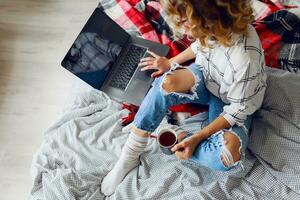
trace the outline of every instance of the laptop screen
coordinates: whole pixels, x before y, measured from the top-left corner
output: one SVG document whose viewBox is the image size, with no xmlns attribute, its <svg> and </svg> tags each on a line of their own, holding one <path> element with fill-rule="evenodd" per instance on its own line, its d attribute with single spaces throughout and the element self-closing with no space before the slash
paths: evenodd
<svg viewBox="0 0 300 200">
<path fill-rule="evenodd" d="M 117 59 L 121 52 L 122 48 L 126 43 L 129 38 L 129 34 L 125 31 L 117 24 L 107 16 L 104 12 L 97 8 L 92 15 L 78 36 L 73 44 L 62 62 L 62 66 L 68 70 L 93 87 L 99 89 L 103 83 L 111 68 Z"/>
</svg>

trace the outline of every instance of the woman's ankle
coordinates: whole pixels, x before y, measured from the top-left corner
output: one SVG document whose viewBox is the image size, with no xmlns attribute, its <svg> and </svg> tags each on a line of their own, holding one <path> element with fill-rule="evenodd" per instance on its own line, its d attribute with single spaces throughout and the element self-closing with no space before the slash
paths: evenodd
<svg viewBox="0 0 300 200">
<path fill-rule="evenodd" d="M 131 130 L 131 132 L 139 136 L 144 137 L 149 137 L 150 132 L 140 129 L 134 126 L 133 126 Z"/>
</svg>

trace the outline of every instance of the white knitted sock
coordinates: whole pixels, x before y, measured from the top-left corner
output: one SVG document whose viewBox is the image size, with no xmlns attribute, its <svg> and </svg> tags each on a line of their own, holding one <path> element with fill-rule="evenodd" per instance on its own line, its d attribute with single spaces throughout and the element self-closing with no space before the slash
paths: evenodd
<svg viewBox="0 0 300 200">
<path fill-rule="evenodd" d="M 139 158 L 140 155 L 144 150 L 147 145 L 148 139 L 148 137 L 142 137 L 132 132 L 131 132 L 123 148 L 120 156 L 119 159 L 112 170 L 105 176 L 101 184 L 101 189 L 102 193 L 108 196 L 114 193 L 115 190 L 117 186 L 121 183 L 124 178 L 128 173 L 130 171 L 138 165 L 140 161 Z"/>
</svg>

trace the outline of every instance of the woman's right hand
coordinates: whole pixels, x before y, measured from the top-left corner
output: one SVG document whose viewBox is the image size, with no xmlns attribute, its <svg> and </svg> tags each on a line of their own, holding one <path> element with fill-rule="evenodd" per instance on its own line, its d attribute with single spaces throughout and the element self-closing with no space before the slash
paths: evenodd
<svg viewBox="0 0 300 200">
<path fill-rule="evenodd" d="M 170 60 L 165 57 L 161 57 L 158 55 L 150 51 L 148 51 L 149 54 L 153 56 L 154 57 L 150 57 L 142 58 L 138 66 L 141 67 L 141 71 L 150 70 L 158 70 L 151 74 L 151 77 L 155 77 L 160 75 L 169 70 L 170 68 L 171 63 Z"/>
<path fill-rule="evenodd" d="M 188 134 L 185 132 L 181 132 L 178 136 L 178 141 L 180 142 L 173 147 L 172 147 L 171 151 L 175 152 L 175 155 L 178 159 L 187 160 L 193 155 L 193 153 L 198 145 L 199 144 L 199 140 L 195 136 L 195 134 L 187 138 L 184 137 Z"/>
</svg>

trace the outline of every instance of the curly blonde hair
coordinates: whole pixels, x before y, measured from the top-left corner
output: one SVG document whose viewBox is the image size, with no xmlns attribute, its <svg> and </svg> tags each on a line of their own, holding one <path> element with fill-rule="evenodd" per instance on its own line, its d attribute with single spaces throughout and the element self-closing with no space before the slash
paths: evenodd
<svg viewBox="0 0 300 200">
<path fill-rule="evenodd" d="M 254 20 L 253 11 L 249 0 L 159 0 L 162 6 L 170 18 L 171 26 L 173 28 L 174 36 L 180 35 L 180 30 L 185 23 L 188 23 L 191 35 L 193 39 L 199 39 L 202 47 L 209 47 L 208 42 L 210 40 L 214 40 L 218 43 L 226 47 L 232 46 L 234 42 L 232 36 L 234 34 L 242 35 L 243 34 L 247 34 L 247 26 Z"/>
</svg>

